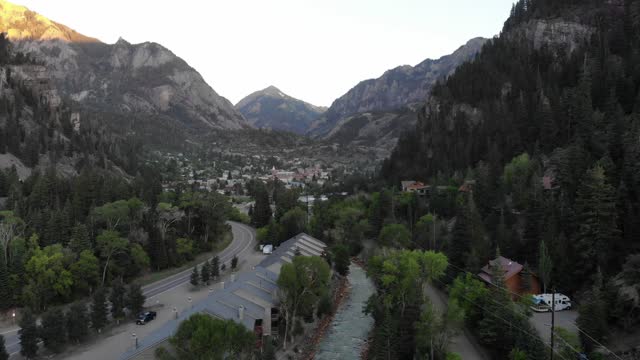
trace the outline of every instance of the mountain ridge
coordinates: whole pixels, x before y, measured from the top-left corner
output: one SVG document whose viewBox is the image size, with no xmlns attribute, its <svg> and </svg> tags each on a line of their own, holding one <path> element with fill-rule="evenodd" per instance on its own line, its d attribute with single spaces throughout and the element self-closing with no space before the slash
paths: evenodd
<svg viewBox="0 0 640 360">
<path fill-rule="evenodd" d="M 386 71 L 378 78 L 363 80 L 342 96 L 335 100 L 324 115 L 312 124 L 309 134 L 315 138 L 323 138 L 332 132 L 333 127 L 343 118 L 351 115 L 373 111 L 383 111 L 396 110 L 414 103 L 419 103 L 426 99 L 432 86 L 438 81 L 452 74 L 460 64 L 474 57 L 488 39 L 477 37 L 468 41 L 451 54 L 445 55 L 437 59 L 427 59 L 414 66 L 408 65 L 402 65 Z"/>
<path fill-rule="evenodd" d="M 307 102 L 295 98 L 286 94 L 276 87 L 272 85 L 264 89 L 253 92 L 238 102 L 234 107 L 241 113 L 242 113 L 250 124 L 258 128 L 286 131 L 302 134 L 306 133 L 311 123 L 319 116 L 326 111 L 326 107 L 316 106 Z"/>
<path fill-rule="evenodd" d="M 77 106 L 108 113 L 127 114 L 145 118 L 147 125 L 161 121 L 164 127 L 172 128 L 174 132 L 198 134 L 211 129 L 242 129 L 251 127 L 230 101 L 218 94 L 188 63 L 160 44 L 148 42 L 133 45 L 122 38 L 114 44 L 107 44 L 57 23 L 24 7 L 1 0 L 0 5 L 4 10 L 0 16 L 0 31 L 8 33 L 17 51 L 28 54 L 44 62 L 58 86 L 61 96 L 68 98 Z M 134 122 L 127 131 L 145 132 Z M 153 142 L 162 145 L 163 139 L 155 138 Z"/>
</svg>

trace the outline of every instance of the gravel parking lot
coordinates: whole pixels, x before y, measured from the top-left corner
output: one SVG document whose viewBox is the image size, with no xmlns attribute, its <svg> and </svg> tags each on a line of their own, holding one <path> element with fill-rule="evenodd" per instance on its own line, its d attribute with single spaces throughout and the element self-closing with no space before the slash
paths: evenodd
<svg viewBox="0 0 640 360">
<path fill-rule="evenodd" d="M 546 343 L 550 343 L 551 316 L 551 312 L 544 313 L 534 313 L 530 320 L 532 324 Z M 567 310 L 563 311 L 557 311 L 555 314 L 555 326 L 564 328 L 573 333 L 577 333 L 578 332 L 574 325 L 578 316 L 578 312 L 575 310 Z"/>
</svg>

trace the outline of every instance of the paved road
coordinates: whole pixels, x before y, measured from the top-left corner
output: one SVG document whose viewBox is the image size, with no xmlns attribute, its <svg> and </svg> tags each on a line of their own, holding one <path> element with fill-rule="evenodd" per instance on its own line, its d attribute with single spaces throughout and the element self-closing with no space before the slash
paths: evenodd
<svg viewBox="0 0 640 360">
<path fill-rule="evenodd" d="M 230 263 L 233 257 L 237 255 L 240 260 L 249 254 L 255 245 L 255 230 L 250 227 L 240 223 L 232 222 L 227 222 L 231 225 L 233 237 L 232 242 L 222 251 L 218 255 L 220 259 L 220 264 L 226 264 L 230 269 Z M 148 300 L 182 285 L 190 281 L 190 276 L 193 269 L 188 269 L 184 271 L 143 287 L 143 292 Z M 5 341 L 7 350 L 11 356 L 18 354 L 20 350 L 20 345 L 18 333 L 19 327 L 0 333 L 5 337 Z"/>
</svg>

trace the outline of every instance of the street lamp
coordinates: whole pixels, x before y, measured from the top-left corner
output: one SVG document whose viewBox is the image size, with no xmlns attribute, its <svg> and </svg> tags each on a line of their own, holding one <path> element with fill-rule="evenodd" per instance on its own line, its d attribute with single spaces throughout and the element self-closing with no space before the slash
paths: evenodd
<svg viewBox="0 0 640 360">
<path fill-rule="evenodd" d="M 191 309 L 193 305 L 192 304 L 192 298 L 190 297 L 188 297 L 188 301 L 190 305 Z"/>
<path fill-rule="evenodd" d="M 15 310 L 13 310 L 12 315 L 12 321 L 14 325 L 15 323 L 15 319 L 16 315 Z"/>
<path fill-rule="evenodd" d="M 178 313 L 176 307 L 173 307 L 173 311 L 175 315 L 175 319 L 179 318 L 178 317 Z"/>
<path fill-rule="evenodd" d="M 132 338 L 134 339 L 135 345 L 136 350 L 138 347 L 138 339 L 136 335 L 136 333 L 132 333 Z"/>
</svg>

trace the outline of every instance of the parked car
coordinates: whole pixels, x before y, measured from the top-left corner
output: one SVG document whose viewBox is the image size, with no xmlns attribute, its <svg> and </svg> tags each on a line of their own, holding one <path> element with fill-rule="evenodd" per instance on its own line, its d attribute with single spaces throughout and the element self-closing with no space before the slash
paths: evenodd
<svg viewBox="0 0 640 360">
<path fill-rule="evenodd" d="M 136 324 L 140 325 L 144 325 L 149 322 L 155 319 L 156 317 L 156 312 L 150 311 L 139 314 Z"/>
</svg>

